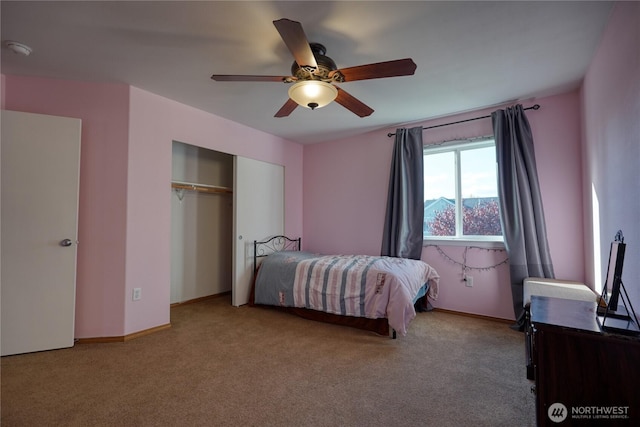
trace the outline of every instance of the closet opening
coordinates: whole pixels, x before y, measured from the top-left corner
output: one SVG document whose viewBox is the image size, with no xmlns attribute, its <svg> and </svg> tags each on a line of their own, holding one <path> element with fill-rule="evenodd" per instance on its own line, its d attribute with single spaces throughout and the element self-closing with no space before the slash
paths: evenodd
<svg viewBox="0 0 640 427">
<path fill-rule="evenodd" d="M 172 170 L 171 197 L 171 285 L 170 302 L 172 306 L 218 296 L 228 296 L 231 301 L 232 281 L 233 227 L 233 155 L 174 141 L 172 145 Z"/>
</svg>

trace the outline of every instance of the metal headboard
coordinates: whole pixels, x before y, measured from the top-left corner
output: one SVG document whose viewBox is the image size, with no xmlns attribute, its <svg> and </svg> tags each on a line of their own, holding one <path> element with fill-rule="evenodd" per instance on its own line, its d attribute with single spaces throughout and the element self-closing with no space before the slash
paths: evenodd
<svg viewBox="0 0 640 427">
<path fill-rule="evenodd" d="M 277 236 L 274 236 L 264 241 L 254 241 L 254 278 L 258 268 L 258 259 L 267 256 L 272 253 L 283 251 L 301 251 L 301 238 L 292 239 L 282 235 Z"/>
</svg>

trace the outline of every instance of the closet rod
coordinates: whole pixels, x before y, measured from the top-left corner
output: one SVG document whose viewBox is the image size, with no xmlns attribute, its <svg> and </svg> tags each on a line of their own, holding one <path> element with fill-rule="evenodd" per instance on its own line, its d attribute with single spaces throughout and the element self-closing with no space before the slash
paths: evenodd
<svg viewBox="0 0 640 427">
<path fill-rule="evenodd" d="M 232 189 L 225 187 L 203 184 L 199 184 L 183 182 L 173 181 L 170 186 L 174 189 L 178 189 L 195 191 L 209 193 L 219 193 L 232 194 Z"/>
<path fill-rule="evenodd" d="M 491 115 L 487 115 L 485 116 L 477 117 L 453 122 L 436 125 L 431 126 L 427 127 L 423 127 L 422 130 L 432 129 L 435 128 L 452 125 L 482 119 L 491 117 Z M 541 107 L 538 103 L 534 105 L 523 109 L 524 110 L 531 110 L 529 109 L 537 110 Z M 395 135 L 395 133 L 388 133 L 387 136 L 390 137 Z"/>
</svg>

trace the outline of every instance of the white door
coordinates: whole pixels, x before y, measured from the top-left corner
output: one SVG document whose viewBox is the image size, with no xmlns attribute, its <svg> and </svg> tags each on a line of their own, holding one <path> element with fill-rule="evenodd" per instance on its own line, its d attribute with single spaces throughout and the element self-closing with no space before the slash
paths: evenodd
<svg viewBox="0 0 640 427">
<path fill-rule="evenodd" d="M 235 156 L 234 162 L 234 247 L 232 293 L 232 305 L 237 306 L 248 304 L 253 275 L 253 240 L 263 240 L 269 237 L 284 234 L 284 170 L 283 166 Z"/>
<path fill-rule="evenodd" d="M 73 346 L 74 338 L 76 259 L 78 196 L 81 120 L 2 110 L 1 122 L 1 355 L 7 355 L 69 347 Z"/>
</svg>

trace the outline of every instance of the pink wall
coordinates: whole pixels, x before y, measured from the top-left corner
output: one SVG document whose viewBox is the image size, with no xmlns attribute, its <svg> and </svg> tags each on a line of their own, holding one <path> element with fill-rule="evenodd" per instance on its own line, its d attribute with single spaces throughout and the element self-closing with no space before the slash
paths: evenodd
<svg viewBox="0 0 640 427">
<path fill-rule="evenodd" d="M 356 137 L 308 146 L 304 150 L 304 249 L 325 253 L 351 253 L 380 254 L 393 139 L 385 135 L 396 129 L 387 129 Z M 577 91 L 569 94 L 534 100 L 542 106 L 540 110 L 527 112 L 534 136 L 541 188 L 546 214 L 550 245 L 557 277 L 578 280 L 584 279 L 580 150 L 579 99 Z M 435 305 L 440 308 L 507 319 L 514 319 L 507 265 L 485 271 L 470 271 L 474 278 L 474 288 L 467 288 L 462 280 L 462 268 L 439 253 L 434 246 L 423 249 L 423 259 L 435 267 L 441 276 L 440 296 Z M 423 136 L 425 143 L 492 135 L 491 120 L 487 119 L 425 131 Z M 506 252 L 474 248 L 467 251 L 467 262 L 469 266 L 482 267 L 492 266 L 506 259 Z M 407 127 L 426 126 L 491 114 L 493 108 L 414 124 Z M 439 245 L 446 255 L 459 262 L 463 261 L 464 246 Z"/>
<path fill-rule="evenodd" d="M 5 76 L 4 74 L 0 74 L 0 109 L 5 109 Z"/>
<path fill-rule="evenodd" d="M 5 108 L 11 110 L 80 118 L 82 122 L 79 222 L 79 232 L 76 303 L 76 337 L 122 336 L 124 329 L 124 305 L 126 216 L 127 154 L 129 115 L 129 87 L 124 85 L 84 83 L 7 75 L 5 86 Z"/>
<path fill-rule="evenodd" d="M 381 236 L 385 213 L 385 205 L 381 203 L 381 193 L 385 193 L 388 186 L 388 173 L 393 144 L 382 131 L 376 134 L 368 134 L 362 137 L 304 146 L 304 236 L 303 245 L 305 249 L 326 253 L 351 253 L 380 255 Z"/>
<path fill-rule="evenodd" d="M 528 116 L 534 137 L 539 180 L 543 197 L 548 239 L 556 277 L 568 280 L 585 281 L 582 196 L 580 115 L 579 92 L 572 93 L 536 100 L 543 108 L 534 112 L 530 110 Z"/>
<path fill-rule="evenodd" d="M 171 142 L 175 140 L 229 153 L 283 165 L 285 169 L 286 233 L 293 235 L 302 235 L 302 146 L 280 139 L 129 86 L 86 83 L 5 75 L 5 108 L 20 111 L 82 118 L 82 131 L 78 271 L 76 306 L 76 338 L 122 336 L 169 323 L 170 285 L 170 212 Z M 130 298 L 134 287 L 143 287 L 143 299 L 134 303 Z"/>
<path fill-rule="evenodd" d="M 623 278 L 635 309 L 640 309 L 640 266 L 638 262 L 640 251 L 640 180 L 638 172 L 640 162 L 640 2 L 618 2 L 615 6 L 599 47 L 591 63 L 584 81 L 582 91 L 583 114 L 582 118 L 585 146 L 584 157 L 585 232 L 588 236 L 586 250 L 587 282 L 595 284 L 598 290 L 604 281 L 610 243 L 618 229 L 622 229 L 627 244 Z"/>
<path fill-rule="evenodd" d="M 125 297 L 126 313 L 126 334 L 169 322 L 170 280 L 170 223 L 171 203 L 170 194 L 172 141 L 178 141 L 231 154 L 238 155 L 285 166 L 285 232 L 291 235 L 302 235 L 302 146 L 258 131 L 133 87 L 131 91 L 127 211 L 127 244 L 126 295 L 131 295 L 133 288 L 139 287 L 143 289 L 144 299 L 135 302 Z"/>
</svg>

